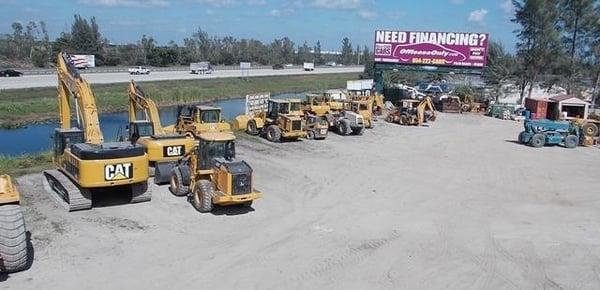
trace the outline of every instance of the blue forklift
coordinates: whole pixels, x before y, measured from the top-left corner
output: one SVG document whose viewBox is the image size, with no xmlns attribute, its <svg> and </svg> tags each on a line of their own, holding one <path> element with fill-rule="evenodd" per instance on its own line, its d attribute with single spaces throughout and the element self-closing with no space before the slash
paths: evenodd
<svg viewBox="0 0 600 290">
<path fill-rule="evenodd" d="M 579 142 L 579 128 L 575 125 L 568 121 L 557 121 L 545 119 L 534 120 L 530 119 L 526 119 L 524 122 L 524 131 L 521 132 L 518 137 L 519 142 L 523 144 L 527 144 L 533 147 L 538 148 L 548 145 L 557 145 L 561 144 L 567 148 L 574 148 L 578 146 Z"/>
</svg>

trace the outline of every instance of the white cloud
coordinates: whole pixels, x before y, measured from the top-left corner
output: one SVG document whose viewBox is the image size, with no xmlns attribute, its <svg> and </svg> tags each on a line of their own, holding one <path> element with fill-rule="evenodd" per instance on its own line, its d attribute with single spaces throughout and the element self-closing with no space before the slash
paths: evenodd
<svg viewBox="0 0 600 290">
<path fill-rule="evenodd" d="M 482 24 L 484 23 L 485 16 L 488 14 L 488 10 L 481 8 L 483 9 L 479 9 L 471 11 L 468 18 L 468 21 L 477 23 Z"/>
<path fill-rule="evenodd" d="M 256 6 L 264 6 L 268 3 L 267 2 L 266 0 L 248 0 L 245 2 L 249 5 Z"/>
<path fill-rule="evenodd" d="M 367 20 L 371 20 L 376 18 L 377 16 L 376 12 L 371 10 L 359 10 L 358 12 L 358 16 L 363 19 Z"/>
<path fill-rule="evenodd" d="M 312 3 L 313 6 L 321 8 L 332 9 L 358 9 L 361 3 L 361 0 L 314 0 Z"/>
<path fill-rule="evenodd" d="M 500 2 L 500 7 L 504 12 L 508 14 L 512 14 L 514 10 L 514 7 L 512 3 L 512 0 L 502 0 L 501 4 Z"/>
<path fill-rule="evenodd" d="M 280 10 L 278 9 L 273 9 L 269 12 L 269 16 L 276 17 L 281 17 L 282 14 Z"/>
<path fill-rule="evenodd" d="M 455 5 L 459 5 L 464 4 L 464 0 L 450 0 L 450 3 Z"/>
<path fill-rule="evenodd" d="M 236 0 L 197 0 L 199 3 L 214 7 L 226 7 L 231 6 L 238 3 L 237 2 Z"/>
<path fill-rule="evenodd" d="M 169 6 L 171 2 L 164 0 L 79 0 L 79 3 L 93 5 L 106 6 L 115 7 L 119 6 L 138 7 L 164 6 Z"/>
</svg>

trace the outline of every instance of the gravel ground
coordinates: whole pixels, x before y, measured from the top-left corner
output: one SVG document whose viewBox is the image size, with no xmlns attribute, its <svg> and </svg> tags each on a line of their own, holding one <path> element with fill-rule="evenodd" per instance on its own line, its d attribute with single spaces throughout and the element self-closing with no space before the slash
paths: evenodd
<svg viewBox="0 0 600 290">
<path fill-rule="evenodd" d="M 362 136 L 346 137 L 331 135 L 324 141 L 304 141 L 273 144 L 250 138 L 238 139 L 238 154 L 255 168 L 255 186 L 264 193 L 264 198 L 255 202 L 252 211 L 237 207 L 221 208 L 211 214 L 198 214 L 184 199 L 171 195 L 166 186 L 155 187 L 152 202 L 142 204 L 105 206 L 111 199 L 97 200 L 95 209 L 67 214 L 42 190 L 39 174 L 18 178 L 35 256 L 31 268 L 23 272 L 2 276 L 0 287 L 7 289 L 376 289 L 438 289 L 555 288 L 600 289 L 600 201 L 597 170 L 600 159 L 598 148 L 579 148 L 571 150 L 560 147 L 532 148 L 515 143 L 522 124 L 474 115 L 442 115 L 429 127 L 405 127 L 379 122 Z"/>
</svg>

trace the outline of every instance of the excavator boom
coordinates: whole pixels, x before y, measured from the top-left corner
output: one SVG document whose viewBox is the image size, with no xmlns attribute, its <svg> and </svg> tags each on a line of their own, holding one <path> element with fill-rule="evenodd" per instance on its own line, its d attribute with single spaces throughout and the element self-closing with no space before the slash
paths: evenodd
<svg viewBox="0 0 600 290">
<path fill-rule="evenodd" d="M 58 87 L 59 121 L 62 129 L 71 129 L 71 96 L 75 103 L 77 125 L 84 133 L 85 142 L 92 144 L 101 144 L 104 140 L 99 123 L 98 111 L 96 106 L 95 97 L 89 83 L 81 77 L 78 71 L 71 62 L 70 57 L 64 53 L 59 53 L 57 63 Z"/>
<path fill-rule="evenodd" d="M 154 133 L 157 135 L 165 135 L 162 125 L 161 125 L 159 112 L 157 106 L 154 101 L 146 97 L 145 93 L 141 89 L 139 86 L 137 86 L 133 80 L 131 80 L 128 91 L 129 99 L 129 122 L 132 123 L 137 121 L 137 114 L 138 110 L 144 112 L 145 119 L 150 122 L 151 122 L 154 128 Z"/>
</svg>

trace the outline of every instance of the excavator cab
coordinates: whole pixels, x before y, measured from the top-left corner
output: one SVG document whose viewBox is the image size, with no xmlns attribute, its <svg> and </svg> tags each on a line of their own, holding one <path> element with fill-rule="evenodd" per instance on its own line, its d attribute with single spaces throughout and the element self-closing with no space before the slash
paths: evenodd
<svg viewBox="0 0 600 290">
<path fill-rule="evenodd" d="M 148 121 L 134 121 L 129 124 L 129 140 L 133 140 L 136 141 L 141 137 L 150 137 L 155 135 L 155 131 L 152 122 Z"/>
<path fill-rule="evenodd" d="M 75 128 L 68 129 L 64 129 L 56 128 L 53 136 L 54 144 L 54 157 L 56 161 L 60 156 L 62 156 L 66 148 L 70 148 L 71 145 L 74 144 L 84 143 L 84 133 L 81 129 Z"/>
</svg>

